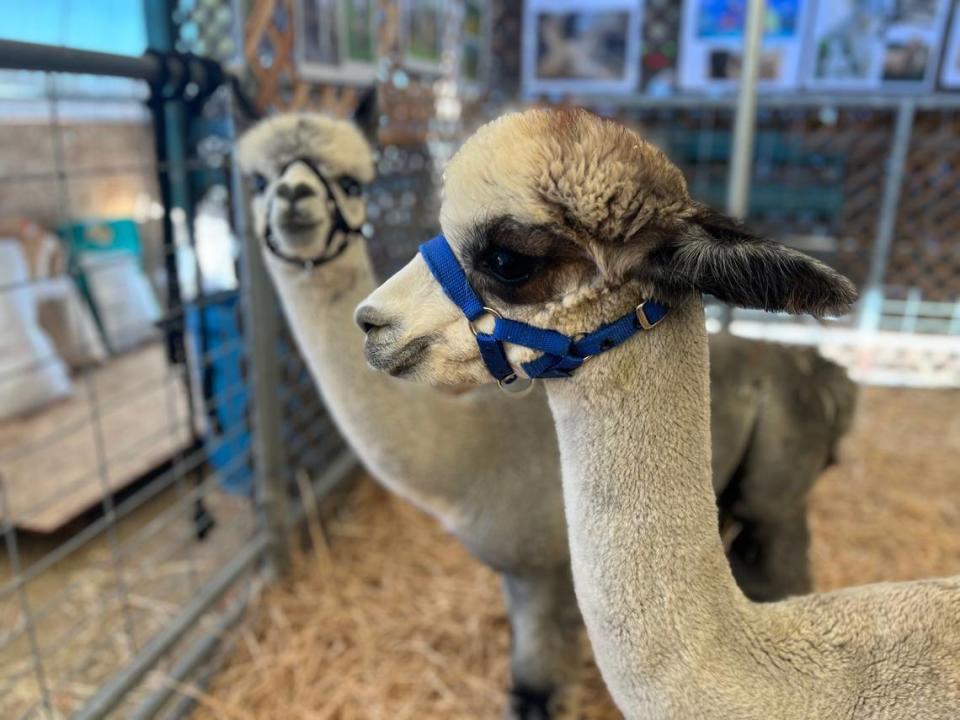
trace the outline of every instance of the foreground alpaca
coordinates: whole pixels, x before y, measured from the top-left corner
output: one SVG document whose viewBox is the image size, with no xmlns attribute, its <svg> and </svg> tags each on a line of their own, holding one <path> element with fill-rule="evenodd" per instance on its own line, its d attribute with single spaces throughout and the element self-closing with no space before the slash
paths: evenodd
<svg viewBox="0 0 960 720">
<path fill-rule="evenodd" d="M 856 294 L 847 280 L 803 254 L 752 235 L 731 220 L 690 200 L 681 173 L 635 133 L 581 111 L 530 111 L 489 123 L 467 142 L 447 168 L 441 222 L 444 233 L 358 308 L 370 363 L 389 371 L 396 353 L 404 353 L 404 376 L 435 384 L 477 384 L 491 379 L 463 314 L 450 298 L 474 316 L 482 304 L 509 318 L 585 341 L 610 337 L 571 377 L 545 381 L 561 447 L 564 499 L 578 599 L 600 668 L 618 704 L 628 717 L 685 719 L 960 718 L 960 578 L 868 586 L 756 606 L 736 587 L 717 536 L 711 479 L 707 340 L 700 292 L 708 292 L 740 306 L 820 314 L 845 311 Z M 510 365 L 532 373 L 557 362 L 578 364 L 568 351 L 534 352 L 530 345 L 563 345 L 556 336 L 493 319 L 488 311 L 479 322 L 482 342 L 509 333 L 528 347 L 505 342 Z M 614 334 L 605 324 L 615 321 L 640 335 Z M 464 289 L 461 264 L 476 295 Z M 528 460 L 520 451 L 514 463 L 523 468 Z"/>
<path fill-rule="evenodd" d="M 512 654 L 513 711 L 517 717 L 540 717 L 553 694 L 571 680 L 578 667 L 577 636 L 580 622 L 572 587 L 560 482 L 560 463 L 552 418 L 541 391 L 523 399 L 511 399 L 494 390 L 455 397 L 386 377 L 367 368 L 352 318 L 355 305 L 376 287 L 363 237 L 349 231 L 363 223 L 365 211 L 360 186 L 373 178 L 373 158 L 368 146 L 353 124 L 316 115 L 281 116 L 261 123 L 240 141 L 237 159 L 258 188 L 255 206 L 257 232 L 266 239 L 265 260 L 292 327 L 332 415 L 362 460 L 382 483 L 440 519 L 483 562 L 503 573 L 514 640 Z M 839 369 L 810 352 L 793 352 L 731 338 L 718 339 L 714 355 L 725 376 L 716 384 L 718 489 L 743 532 L 736 538 L 731 559 L 745 590 L 753 598 L 770 599 L 808 591 L 805 495 L 848 423 L 853 403 L 850 383 Z M 330 258 L 305 269 L 297 259 Z M 800 396 L 809 404 L 798 411 L 792 398 Z M 527 459 L 521 466 L 514 461 L 519 452 Z M 395 357 L 396 370 L 403 369 L 402 357 Z"/>
</svg>

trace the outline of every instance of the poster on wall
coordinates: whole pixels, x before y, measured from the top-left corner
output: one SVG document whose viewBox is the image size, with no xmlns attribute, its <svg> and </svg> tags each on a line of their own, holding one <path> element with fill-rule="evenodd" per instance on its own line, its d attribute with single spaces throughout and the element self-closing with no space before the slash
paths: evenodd
<svg viewBox="0 0 960 720">
<path fill-rule="evenodd" d="M 491 13 L 488 4 L 480 0 L 465 0 L 464 7 L 463 30 L 461 41 L 460 70 L 464 89 L 468 91 L 477 90 L 486 82 L 489 65 L 489 48 Z"/>
<path fill-rule="evenodd" d="M 376 0 L 296 0 L 294 8 L 295 57 L 299 75 L 310 81 L 366 84 L 374 79 L 376 72 L 376 35 L 375 18 Z"/>
<path fill-rule="evenodd" d="M 340 55 L 343 69 L 347 76 L 360 80 L 372 81 L 376 77 L 377 47 L 377 27 L 376 22 L 377 0 L 339 0 Z"/>
<path fill-rule="evenodd" d="M 949 0 L 821 0 L 817 4 L 811 39 L 805 64 L 807 72 L 806 83 L 810 88 L 860 90 L 906 88 L 922 89 L 932 86 L 939 56 Z"/>
<path fill-rule="evenodd" d="M 528 0 L 524 6 L 522 59 L 524 92 L 526 96 L 566 93 L 629 93 L 635 91 L 638 85 L 640 61 L 642 0 Z"/>
<path fill-rule="evenodd" d="M 942 85 L 947 88 L 954 89 L 960 89 L 960 3 L 957 3 L 948 32 L 940 79 Z"/>
<path fill-rule="evenodd" d="M 403 38 L 405 53 L 405 64 L 409 69 L 429 73 L 439 73 L 441 68 L 445 23 L 445 3 L 441 0 L 406 0 L 403 6 Z"/>
<path fill-rule="evenodd" d="M 740 76 L 747 0 L 688 0 L 684 5 L 680 54 L 680 87 L 692 91 L 714 91 L 733 90 Z M 810 13 L 811 0 L 768 0 L 757 82 L 761 90 L 788 90 L 796 88 L 799 82 L 802 46 Z"/>
<path fill-rule="evenodd" d="M 338 71 L 337 67 L 340 61 L 337 6 L 339 0 L 298 0 L 294 8 L 295 54 L 298 70 L 302 77 L 309 80 L 325 80 L 335 76 Z"/>
</svg>

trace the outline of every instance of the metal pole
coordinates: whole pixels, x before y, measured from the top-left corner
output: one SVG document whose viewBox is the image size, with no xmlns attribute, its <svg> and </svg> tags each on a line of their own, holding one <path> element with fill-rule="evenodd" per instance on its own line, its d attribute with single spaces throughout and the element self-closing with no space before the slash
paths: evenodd
<svg viewBox="0 0 960 720">
<path fill-rule="evenodd" d="M 859 325 L 862 330 L 876 330 L 880 323 L 883 301 L 883 281 L 894 237 L 896 222 L 915 115 L 917 103 L 911 98 L 903 98 L 898 107 L 891 150 L 888 159 L 881 208 L 869 271 L 863 289 Z"/>
<path fill-rule="evenodd" d="M 66 48 L 57 46 L 10 41 L 0 41 L 0 68 L 78 74 L 105 75 L 116 76 L 155 82 L 161 79 L 161 64 L 157 58 L 149 56 L 128 56 Z"/>
<path fill-rule="evenodd" d="M 728 179 L 727 211 L 731 216 L 741 219 L 747 215 L 749 204 L 749 188 L 751 176 L 756 116 L 757 92 L 756 88 L 766 6 L 765 0 L 749 0 L 745 24 L 743 50 L 741 58 L 741 70 L 735 116 L 735 124 Z M 723 304 L 721 308 L 720 320 L 723 330 L 729 329 L 733 312 L 729 305 Z"/>
<path fill-rule="evenodd" d="M 230 606 L 222 615 L 213 629 L 190 646 L 167 673 L 161 686 L 147 697 L 130 716 L 131 720 L 150 720 L 157 716 L 173 695 L 178 694 L 178 685 L 189 681 L 199 667 L 208 661 L 220 647 L 223 638 L 241 619 L 248 605 L 248 597 L 244 595 Z"/>
<path fill-rule="evenodd" d="M 246 219 L 250 202 L 249 195 L 235 162 L 230 163 L 234 232 L 242 243 L 242 298 L 244 331 L 249 349 L 253 436 L 258 507 L 268 541 L 267 556 L 275 573 L 282 574 L 289 568 L 290 558 L 288 535 L 290 524 L 289 499 L 285 482 L 280 396 L 278 390 L 280 383 L 277 343 L 279 335 L 278 306 L 261 254 L 259 239 Z"/>
<path fill-rule="evenodd" d="M 264 550 L 268 540 L 262 536 L 256 538 L 247 545 L 208 582 L 167 626 L 150 641 L 137 656 L 108 682 L 73 716 L 73 720 L 101 720 L 123 700 L 126 694 L 133 688 L 155 667 L 157 663 L 233 585 L 240 576 L 251 568 Z"/>
<path fill-rule="evenodd" d="M 680 95 L 657 97 L 641 94 L 619 96 L 600 93 L 578 93 L 572 97 L 578 104 L 590 106 L 618 106 L 623 108 L 656 109 L 736 109 L 738 97 L 728 95 L 709 95 L 701 93 L 687 93 Z M 844 93 L 805 92 L 790 94 L 757 94 L 757 104 L 767 108 L 797 108 L 806 109 L 826 107 L 880 110 L 893 110 L 899 107 L 903 95 L 883 95 L 867 93 Z M 943 92 L 910 96 L 917 108 L 925 110 L 951 110 L 960 108 L 960 94 L 951 95 Z"/>
<path fill-rule="evenodd" d="M 32 667 L 41 699 L 41 704 L 44 718 L 54 718 L 49 679 L 44 666 L 37 634 L 33 611 L 27 591 L 27 583 L 30 579 L 23 572 L 13 512 L 12 512 L 3 478 L 0 478 L 0 532 L 4 537 L 11 572 L 18 599 L 29 650 L 32 662 Z"/>
<path fill-rule="evenodd" d="M 248 604 L 248 596 L 244 595 L 231 606 L 222 616 L 214 629 L 197 640 L 179 659 L 167 674 L 167 679 L 175 682 L 167 682 L 151 694 L 137 709 L 132 715 L 133 720 L 148 720 L 156 716 L 173 695 L 178 693 L 175 683 L 185 683 L 195 674 L 198 667 L 207 662 L 217 649 L 226 633 L 241 619 Z M 313 492 L 320 497 L 324 497 L 354 472 L 358 466 L 358 458 L 348 449 L 344 449 L 328 464 L 324 472 L 313 484 Z M 307 517 L 303 504 L 298 504 L 292 512 L 291 525 L 298 525 Z M 172 717 L 180 717 L 175 712 Z"/>
<path fill-rule="evenodd" d="M 765 0 L 749 0 L 745 27 L 740 80 L 739 84 L 734 136 L 731 152 L 731 161 L 728 182 L 727 212 L 739 219 L 746 216 L 748 209 L 756 113 L 756 88 L 766 4 Z"/>
<path fill-rule="evenodd" d="M 170 181 L 168 143 L 169 137 L 165 104 L 161 98 L 151 98 L 150 106 L 153 124 L 154 149 L 157 165 L 157 181 L 163 213 L 161 220 L 164 259 L 167 287 L 167 309 L 171 312 L 177 311 L 182 315 L 184 310 L 180 284 L 172 216 L 173 204 L 172 184 Z M 185 358 L 183 323 L 180 321 L 166 332 L 168 363 L 173 364 L 184 364 Z"/>
</svg>

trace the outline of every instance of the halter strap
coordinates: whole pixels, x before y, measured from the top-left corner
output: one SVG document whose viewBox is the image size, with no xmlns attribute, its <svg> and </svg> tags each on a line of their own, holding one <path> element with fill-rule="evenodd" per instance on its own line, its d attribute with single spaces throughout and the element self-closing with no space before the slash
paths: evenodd
<svg viewBox="0 0 960 720">
<path fill-rule="evenodd" d="M 324 188 L 329 198 L 333 201 L 335 209 L 333 221 L 324 244 L 324 249 L 316 256 L 305 258 L 285 252 L 276 244 L 269 219 L 273 198 L 268 202 L 266 231 L 263 239 L 268 250 L 277 258 L 287 263 L 308 271 L 339 257 L 346 249 L 352 236 L 361 231 L 359 227 L 354 227 L 348 224 L 341 210 L 337 197 L 334 193 L 328 180 L 310 158 L 300 157 L 290 161 L 280 171 L 281 176 L 293 164 L 299 162 L 307 166 L 316 176 Z M 334 237 L 339 230 L 342 234 L 340 241 L 334 247 Z"/>
<path fill-rule="evenodd" d="M 500 313 L 486 306 L 469 283 L 466 274 L 443 235 L 439 235 L 419 246 L 419 251 L 431 272 L 449 298 L 457 305 L 467 318 L 477 341 L 481 356 L 490 373 L 502 385 L 508 385 L 517 379 L 517 374 L 508 361 L 504 347 L 505 343 L 524 346 L 542 352 L 540 356 L 522 365 L 523 372 L 530 378 L 558 378 L 569 377 L 590 358 L 619 346 L 641 330 L 650 330 L 664 318 L 669 310 L 667 306 L 655 301 L 643 301 L 635 310 L 589 333 L 571 337 L 554 330 L 541 328 L 503 317 Z M 494 316 L 494 328 L 490 333 L 480 332 L 474 323 L 485 314 Z"/>
</svg>

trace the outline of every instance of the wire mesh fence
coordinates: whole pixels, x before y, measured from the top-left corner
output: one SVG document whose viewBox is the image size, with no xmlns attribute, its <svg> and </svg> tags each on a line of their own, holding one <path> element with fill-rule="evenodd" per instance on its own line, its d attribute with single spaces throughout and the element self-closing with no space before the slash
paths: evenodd
<svg viewBox="0 0 960 720">
<path fill-rule="evenodd" d="M 1 232 L 0 304 L 5 330 L 0 353 L 0 526 L 5 546 L 0 567 L 0 717 L 144 717 L 183 711 L 170 691 L 208 662 L 225 627 L 237 619 L 245 601 L 255 593 L 295 514 L 296 475 L 304 472 L 326 488 L 352 464 L 292 342 L 256 258 L 244 253 L 245 203 L 229 158 L 235 125 L 230 96 L 220 91 L 193 117 L 174 100 L 153 107 L 151 87 L 139 80 L 6 71 L 0 78 L 0 104 L 5 140 L 0 146 L 1 216 L 18 218 Z M 282 400 L 272 410 L 255 404 L 259 384 Z M 283 498 L 284 515 L 271 523 L 264 499 Z M 260 308 L 251 308 L 250 282 L 260 283 Z M 275 458 L 276 476 L 265 473 L 265 447 Z M 276 365 L 260 364 L 267 353 Z"/>
<path fill-rule="evenodd" d="M 824 259 L 864 287 L 876 244 L 888 167 L 893 146 L 898 105 L 892 97 L 883 107 L 857 106 L 855 98 L 841 105 L 812 100 L 809 104 L 765 105 L 762 98 L 758 115 L 748 221 L 762 229 Z M 901 187 L 898 183 L 894 250 L 882 280 L 885 286 L 917 287 L 931 302 L 956 300 L 960 274 L 952 241 L 956 231 L 948 189 L 960 172 L 956 126 L 959 112 L 950 104 L 940 109 L 926 109 L 918 113 L 908 135 L 907 162 Z M 725 105 L 701 108 L 661 103 L 653 110 L 630 109 L 622 114 L 623 119 L 639 126 L 685 171 L 692 196 L 714 206 L 724 206 L 734 109 Z"/>
<path fill-rule="evenodd" d="M 960 181 L 960 150 L 957 99 L 930 95 L 921 104 L 914 98 L 881 97 L 820 98 L 760 97 L 747 221 L 753 226 L 833 266 L 856 282 L 862 297 L 855 314 L 837 324 L 738 310 L 733 310 L 731 328 L 739 335 L 818 345 L 828 355 L 850 367 L 859 380 L 886 384 L 955 385 L 960 381 L 960 258 L 951 189 Z M 735 109 L 729 99 L 681 99 L 640 100 L 616 113 L 624 122 L 637 126 L 684 170 L 692 196 L 718 208 L 725 204 Z"/>
</svg>

